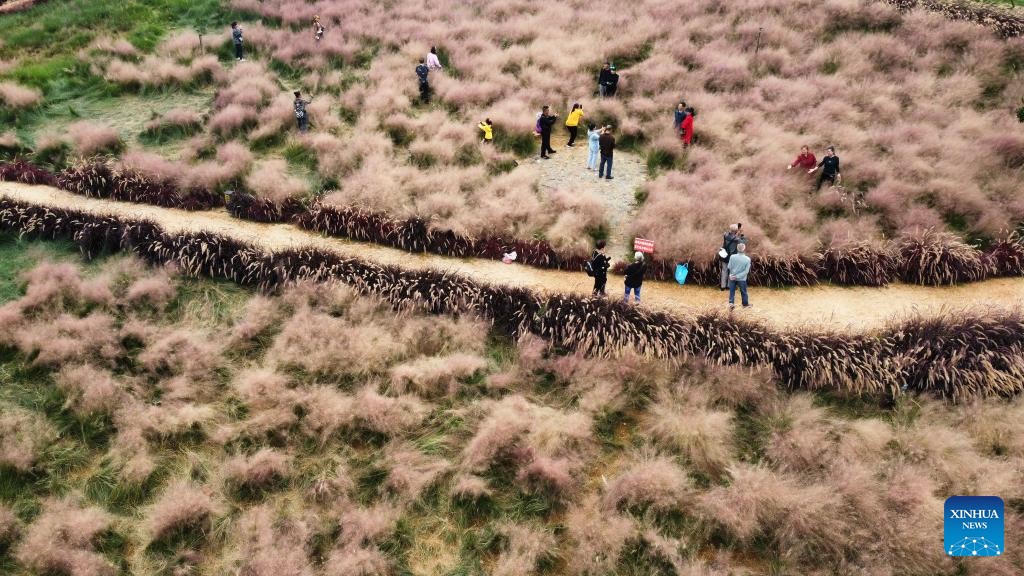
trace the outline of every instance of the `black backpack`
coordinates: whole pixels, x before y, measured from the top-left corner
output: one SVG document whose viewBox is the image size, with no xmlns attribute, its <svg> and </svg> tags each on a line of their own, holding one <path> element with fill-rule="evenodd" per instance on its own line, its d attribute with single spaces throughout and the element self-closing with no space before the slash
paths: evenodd
<svg viewBox="0 0 1024 576">
<path fill-rule="evenodd" d="M 593 262 L 593 258 L 584 262 L 583 269 L 589 277 L 594 277 L 595 274 Z"/>
</svg>

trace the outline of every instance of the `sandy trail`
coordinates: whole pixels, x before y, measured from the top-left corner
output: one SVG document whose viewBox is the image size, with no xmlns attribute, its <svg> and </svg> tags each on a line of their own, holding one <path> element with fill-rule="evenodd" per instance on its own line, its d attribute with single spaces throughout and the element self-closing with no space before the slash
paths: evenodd
<svg viewBox="0 0 1024 576">
<path fill-rule="evenodd" d="M 269 250 L 279 250 L 308 246 L 324 247 L 342 255 L 412 269 L 432 269 L 456 273 L 488 283 L 528 287 L 542 293 L 589 293 L 593 281 L 581 272 L 546 270 L 488 260 L 451 258 L 434 255 L 412 254 L 392 248 L 320 236 L 288 224 L 261 224 L 235 219 L 223 211 L 194 212 L 87 198 L 49 187 L 0 182 L 0 196 L 29 203 L 154 221 L 169 232 L 198 231 L 216 232 Z M 780 327 L 814 326 L 818 329 L 863 330 L 883 327 L 889 320 L 917 313 L 927 314 L 981 308 L 1018 308 L 1024 305 L 1024 278 L 1003 278 L 954 287 L 936 288 L 899 284 L 883 288 L 821 286 L 780 289 L 751 289 L 752 309 L 734 312 Z M 646 281 L 643 288 L 643 306 L 682 314 L 726 309 L 726 294 L 713 287 L 679 286 L 673 283 Z M 609 293 L 616 297 L 621 294 L 623 278 L 612 276 L 609 280 Z"/>
</svg>

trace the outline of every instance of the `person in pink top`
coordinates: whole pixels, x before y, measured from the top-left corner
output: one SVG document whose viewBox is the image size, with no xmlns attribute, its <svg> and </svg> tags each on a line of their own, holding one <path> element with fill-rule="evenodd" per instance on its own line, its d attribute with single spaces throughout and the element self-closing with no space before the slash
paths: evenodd
<svg viewBox="0 0 1024 576">
<path fill-rule="evenodd" d="M 428 68 L 432 70 L 438 70 L 442 68 L 439 58 L 437 54 L 436 47 L 432 47 L 427 55 L 426 62 Z"/>
</svg>

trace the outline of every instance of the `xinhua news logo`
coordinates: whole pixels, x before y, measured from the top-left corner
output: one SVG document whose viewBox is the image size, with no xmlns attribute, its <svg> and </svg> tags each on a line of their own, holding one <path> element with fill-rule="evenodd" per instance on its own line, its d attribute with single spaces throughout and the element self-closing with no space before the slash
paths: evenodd
<svg viewBox="0 0 1024 576">
<path fill-rule="evenodd" d="M 1004 504 L 1001 498 L 993 496 L 951 496 L 945 502 L 944 541 L 946 553 L 951 556 L 1001 556 L 1004 551 Z"/>
</svg>

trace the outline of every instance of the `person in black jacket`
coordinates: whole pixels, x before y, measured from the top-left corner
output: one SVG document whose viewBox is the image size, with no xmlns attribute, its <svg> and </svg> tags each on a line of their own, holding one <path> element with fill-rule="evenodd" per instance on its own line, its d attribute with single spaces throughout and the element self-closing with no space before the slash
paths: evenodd
<svg viewBox="0 0 1024 576">
<path fill-rule="evenodd" d="M 820 190 L 823 181 L 828 180 L 831 186 L 835 186 L 841 177 L 839 166 L 839 158 L 835 154 L 835 149 L 833 145 L 826 148 L 825 155 L 816 167 L 808 170 L 809 175 L 813 173 L 817 170 L 821 168 L 821 173 L 817 182 L 816 190 Z"/>
<path fill-rule="evenodd" d="M 599 74 L 598 84 L 599 90 L 599 94 L 601 97 L 610 96 L 608 92 L 609 88 L 612 84 L 612 71 L 610 62 L 605 62 Z"/>
<path fill-rule="evenodd" d="M 723 242 L 722 249 L 719 254 L 721 283 L 719 289 L 724 290 L 728 289 L 728 282 L 729 278 L 728 265 L 729 260 L 732 255 L 737 253 L 738 245 L 746 242 L 745 237 L 741 231 L 741 223 L 735 223 L 730 225 L 729 231 L 723 234 Z M 724 256 L 721 255 L 724 250 Z"/>
<path fill-rule="evenodd" d="M 628 302 L 631 289 L 632 289 L 636 303 L 640 303 L 640 294 L 645 272 L 645 258 L 642 252 L 637 251 L 634 255 L 634 262 L 627 266 L 625 270 L 625 292 L 623 301 Z"/>
<path fill-rule="evenodd" d="M 541 144 L 540 157 L 545 159 L 548 158 L 548 154 L 556 154 L 555 150 L 551 148 L 550 140 L 553 127 L 558 116 L 551 113 L 548 105 L 543 106 L 541 115 L 538 121 L 541 132 Z"/>
<path fill-rule="evenodd" d="M 603 240 L 598 240 L 592 256 L 591 264 L 593 272 L 594 282 L 593 295 L 606 296 L 607 273 L 610 266 L 611 258 L 605 252 L 606 242 Z"/>
<path fill-rule="evenodd" d="M 425 62 L 425 59 L 420 59 L 419 64 L 417 65 L 415 70 L 419 80 L 419 88 L 421 100 L 424 104 L 429 103 L 429 94 L 430 90 L 428 78 L 429 70 Z"/>
</svg>

